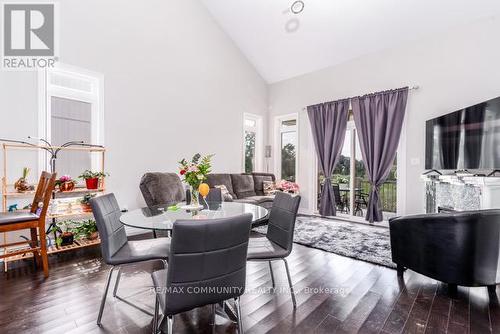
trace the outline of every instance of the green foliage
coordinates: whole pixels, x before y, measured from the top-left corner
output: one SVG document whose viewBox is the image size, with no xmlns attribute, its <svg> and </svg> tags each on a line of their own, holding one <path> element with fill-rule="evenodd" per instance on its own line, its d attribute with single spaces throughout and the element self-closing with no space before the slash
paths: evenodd
<svg viewBox="0 0 500 334">
<path fill-rule="evenodd" d="M 245 173 L 250 173 L 254 171 L 254 164 L 255 142 L 255 133 L 253 132 L 246 132 L 245 135 Z"/>
<path fill-rule="evenodd" d="M 85 180 L 87 179 L 98 178 L 103 178 L 109 176 L 109 174 L 108 173 L 98 172 L 94 172 L 90 170 L 86 170 L 78 177 Z"/>
<path fill-rule="evenodd" d="M 92 194 L 88 193 L 87 195 L 86 193 L 80 201 L 81 204 L 88 205 L 90 204 L 90 200 L 96 196 L 98 194 Z"/>
<path fill-rule="evenodd" d="M 296 160 L 296 152 L 295 145 L 288 143 L 282 148 L 281 153 L 281 178 L 288 181 L 295 182 Z"/>
<path fill-rule="evenodd" d="M 28 176 L 31 169 L 27 167 L 24 167 L 23 169 L 22 178 L 26 180 Z"/>
<path fill-rule="evenodd" d="M 97 228 L 96 221 L 93 219 L 87 219 L 89 220 L 84 220 L 80 222 L 79 223 L 74 229 L 73 233 L 75 234 L 75 238 L 78 239 L 91 237 L 90 236 L 92 233 L 97 232 Z"/>
</svg>

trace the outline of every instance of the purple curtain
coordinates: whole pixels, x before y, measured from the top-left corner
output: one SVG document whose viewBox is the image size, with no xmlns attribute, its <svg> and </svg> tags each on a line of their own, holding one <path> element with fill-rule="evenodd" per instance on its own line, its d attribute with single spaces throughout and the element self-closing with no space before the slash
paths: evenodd
<svg viewBox="0 0 500 334">
<path fill-rule="evenodd" d="M 312 132 L 319 163 L 320 168 L 325 177 L 325 182 L 321 192 L 320 206 L 319 211 L 321 215 L 328 216 L 334 216 L 336 213 L 336 208 L 335 199 L 331 182 L 331 176 L 340 155 L 344 141 L 348 118 L 349 100 L 340 100 L 342 101 L 328 102 L 307 107 L 308 116 L 310 121 Z"/>
<path fill-rule="evenodd" d="M 371 188 L 367 211 L 366 220 L 372 223 L 375 221 L 379 222 L 383 220 L 382 210 L 379 198 L 379 188 L 387 177 L 391 169 L 396 154 L 405 113 L 408 91 L 408 86 L 401 89 L 372 94 L 354 98 L 351 100 L 355 123 L 357 131 L 364 164 L 367 171 Z"/>
</svg>

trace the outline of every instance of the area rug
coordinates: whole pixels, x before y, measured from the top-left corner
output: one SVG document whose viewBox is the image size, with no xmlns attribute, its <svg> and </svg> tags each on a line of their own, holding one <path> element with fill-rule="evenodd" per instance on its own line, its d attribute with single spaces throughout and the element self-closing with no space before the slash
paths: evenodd
<svg viewBox="0 0 500 334">
<path fill-rule="evenodd" d="M 391 260 L 390 235 L 388 228 L 368 225 L 359 223 L 352 223 L 339 220 L 329 219 L 325 219 L 317 217 L 299 216 L 296 221 L 294 237 L 294 242 L 307 246 L 323 250 L 344 256 L 392 268 L 397 267 Z M 262 226 L 254 229 L 256 232 L 265 234 L 268 226 Z"/>
</svg>

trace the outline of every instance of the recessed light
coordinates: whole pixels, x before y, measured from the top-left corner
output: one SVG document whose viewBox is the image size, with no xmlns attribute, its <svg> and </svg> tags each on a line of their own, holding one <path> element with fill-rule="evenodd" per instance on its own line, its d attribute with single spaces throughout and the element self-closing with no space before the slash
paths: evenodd
<svg viewBox="0 0 500 334">
<path fill-rule="evenodd" d="M 296 1 L 291 5 L 291 9 L 292 13 L 297 14 L 301 13 L 303 11 L 304 7 L 304 2 L 299 0 L 300 1 Z"/>
</svg>

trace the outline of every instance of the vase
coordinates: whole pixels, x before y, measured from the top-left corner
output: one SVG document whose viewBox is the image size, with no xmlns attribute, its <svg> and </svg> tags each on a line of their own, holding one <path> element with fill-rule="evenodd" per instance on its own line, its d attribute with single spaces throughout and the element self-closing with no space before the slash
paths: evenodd
<svg viewBox="0 0 500 334">
<path fill-rule="evenodd" d="M 62 192 L 71 191 L 73 190 L 75 186 L 74 182 L 70 181 L 66 182 L 64 182 L 59 185 L 59 190 Z"/>
<path fill-rule="evenodd" d="M 191 201 L 190 205 L 195 206 L 199 206 L 199 193 L 198 188 L 192 187 L 191 185 L 191 191 L 190 189 L 191 195 Z"/>
<path fill-rule="evenodd" d="M 25 192 L 30 190 L 30 187 L 26 179 L 24 178 L 20 178 L 15 182 L 14 187 L 18 192 Z"/>
</svg>

